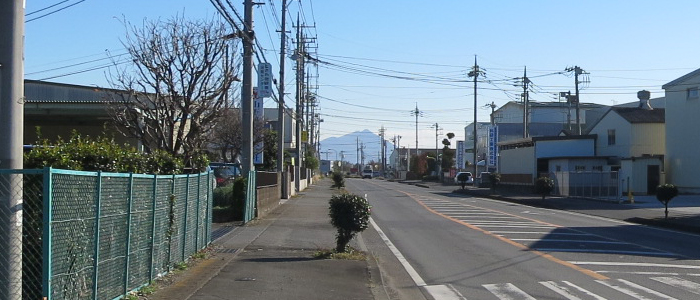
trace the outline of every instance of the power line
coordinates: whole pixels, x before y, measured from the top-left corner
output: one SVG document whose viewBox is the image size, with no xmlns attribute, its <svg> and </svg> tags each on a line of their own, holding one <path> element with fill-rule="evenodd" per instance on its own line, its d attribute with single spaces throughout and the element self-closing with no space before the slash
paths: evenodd
<svg viewBox="0 0 700 300">
<path fill-rule="evenodd" d="M 61 11 L 74 6 L 83 2 L 87 0 L 80 0 L 80 1 L 55 10 L 39 16 L 37 17 L 26 20 L 25 23 L 26 23 L 43 18 Z M 64 1 L 57 4 L 56 5 L 63 3 Z M 34 11 L 36 12 L 31 12 L 34 13 L 39 11 Z"/>
</svg>

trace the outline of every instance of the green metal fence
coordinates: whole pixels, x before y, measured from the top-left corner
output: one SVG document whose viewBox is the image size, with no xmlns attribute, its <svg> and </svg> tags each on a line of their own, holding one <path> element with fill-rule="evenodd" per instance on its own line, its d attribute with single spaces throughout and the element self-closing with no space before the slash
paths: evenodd
<svg viewBox="0 0 700 300">
<path fill-rule="evenodd" d="M 23 198 L 22 247 L 22 298 L 16 297 L 17 292 L 10 291 L 5 299 L 40 299 L 42 295 L 48 300 L 77 299 L 116 299 L 166 273 L 177 263 L 181 262 L 211 242 L 211 213 L 213 178 L 211 173 L 163 176 L 113 173 L 68 171 L 48 168 L 44 170 L 0 170 L 0 196 L 19 191 L 20 195 L 13 196 Z M 18 175 L 24 176 L 22 188 L 3 188 L 2 182 L 11 182 L 7 178 Z M 13 261 L 15 258 L 0 252 L 0 262 Z M 13 244 L 1 239 L 1 244 Z"/>
</svg>

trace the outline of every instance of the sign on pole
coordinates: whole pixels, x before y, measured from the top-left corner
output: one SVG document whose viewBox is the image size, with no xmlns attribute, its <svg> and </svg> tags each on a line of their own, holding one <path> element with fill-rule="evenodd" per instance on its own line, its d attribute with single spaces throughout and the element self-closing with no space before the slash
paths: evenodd
<svg viewBox="0 0 700 300">
<path fill-rule="evenodd" d="M 253 87 L 253 106 L 254 116 L 256 120 L 262 120 L 264 116 L 264 106 L 263 108 L 264 99 L 260 95 L 258 87 Z M 253 145 L 254 147 L 253 164 L 263 164 L 264 160 L 263 153 L 264 147 L 264 143 L 265 142 L 261 141 Z"/>
<path fill-rule="evenodd" d="M 464 169 L 465 164 L 464 163 L 464 153 L 465 155 L 464 149 L 464 145 L 465 147 L 464 141 L 457 141 L 457 148 L 456 152 L 457 156 L 456 159 L 457 169 L 459 170 Z"/>
<path fill-rule="evenodd" d="M 491 126 L 489 129 L 489 166 L 493 167 L 497 166 L 498 153 L 498 149 L 497 145 L 498 141 L 498 126 Z"/>
<path fill-rule="evenodd" d="M 259 63 L 258 66 L 258 96 L 262 98 L 268 98 L 272 96 L 272 90 L 273 80 L 272 67 L 270 63 Z"/>
</svg>

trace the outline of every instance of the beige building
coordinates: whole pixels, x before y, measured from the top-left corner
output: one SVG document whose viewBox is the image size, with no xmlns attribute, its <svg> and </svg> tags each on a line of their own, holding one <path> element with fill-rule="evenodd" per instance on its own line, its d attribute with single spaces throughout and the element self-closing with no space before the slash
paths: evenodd
<svg viewBox="0 0 700 300">
<path fill-rule="evenodd" d="M 663 158 L 666 152 L 665 145 L 665 110 L 661 108 L 652 108 L 649 104 L 649 91 L 642 91 L 638 93 L 640 100 L 638 107 L 612 107 L 591 129 L 590 134 L 597 136 L 596 147 L 596 155 L 600 157 L 607 157 L 610 170 L 619 172 L 626 183 L 622 187 L 625 192 L 628 187 L 633 193 L 642 194 L 654 194 L 656 187 L 663 182 L 663 176 L 664 169 Z"/>
<path fill-rule="evenodd" d="M 697 130 L 700 126 L 700 69 L 696 70 L 666 84 L 661 87 L 665 90 L 666 106 L 666 182 L 677 185 L 682 193 L 700 193 L 700 158 L 698 148 L 700 144 L 700 135 Z"/>
</svg>

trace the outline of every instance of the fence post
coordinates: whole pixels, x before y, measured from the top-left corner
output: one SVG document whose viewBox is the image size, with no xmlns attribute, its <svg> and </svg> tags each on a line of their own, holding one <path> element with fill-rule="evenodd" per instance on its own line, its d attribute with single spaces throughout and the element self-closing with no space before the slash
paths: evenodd
<svg viewBox="0 0 700 300">
<path fill-rule="evenodd" d="M 52 258 L 52 228 L 51 224 L 53 211 L 52 206 L 53 197 L 52 192 L 53 179 L 52 176 L 52 167 L 45 167 L 43 174 L 43 219 L 42 250 L 43 262 L 42 266 L 43 270 L 43 278 L 42 282 L 43 296 L 48 300 L 52 299 L 52 275 L 53 277 L 52 267 L 53 263 Z"/>
<path fill-rule="evenodd" d="M 131 171 L 129 174 L 128 189 L 128 201 L 127 205 L 128 207 L 126 219 L 127 223 L 126 242 L 126 246 L 124 276 L 124 284 L 123 295 L 126 297 L 128 290 L 130 262 L 130 241 L 132 221 L 133 195 L 133 174 Z"/>
<path fill-rule="evenodd" d="M 202 176 L 201 173 L 197 176 L 197 199 L 195 212 L 196 212 L 195 234 L 195 252 L 199 250 L 199 239 L 200 217 L 200 201 L 201 193 L 200 195 L 201 189 Z"/>
<path fill-rule="evenodd" d="M 169 209 L 168 236 L 168 260 L 167 262 L 168 270 L 169 272 L 172 260 L 172 236 L 174 232 L 173 230 L 175 214 L 174 210 L 175 208 L 174 202 L 175 196 L 175 188 L 176 176 L 177 175 L 173 174 L 171 184 L 171 195 L 169 198 L 169 204 L 168 202 Z"/>
<path fill-rule="evenodd" d="M 153 182 L 152 205 L 152 219 L 151 246 L 150 250 L 151 252 L 151 256 L 149 270 L 149 282 L 153 281 L 154 277 L 153 275 L 154 271 L 155 259 L 155 252 L 156 230 L 156 215 L 157 199 L 158 177 L 155 173 L 153 176 Z"/>
<path fill-rule="evenodd" d="M 101 207 L 100 209 L 101 201 L 101 194 L 102 176 L 102 172 L 98 170 L 97 175 L 97 183 L 96 208 L 95 219 L 94 248 L 93 261 L 94 259 L 93 268 L 93 292 L 92 299 L 98 299 L 97 295 L 98 293 L 99 266 L 99 259 L 100 237 L 100 223 Z"/>
<path fill-rule="evenodd" d="M 211 183 L 212 178 L 211 177 L 212 171 L 207 172 L 207 193 L 206 214 L 206 218 L 205 222 L 206 226 L 206 243 L 208 246 L 211 242 L 211 229 L 212 211 L 211 207 L 212 197 L 213 189 L 212 191 L 213 186 Z"/>
<path fill-rule="evenodd" d="M 182 243 L 182 254 L 181 261 L 185 261 L 186 256 L 186 252 L 187 238 L 187 222 L 188 214 L 189 196 L 189 192 L 190 174 L 187 174 L 186 180 L 185 193 L 184 211 L 183 224 L 183 231 L 181 243 Z"/>
</svg>

